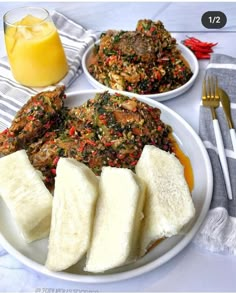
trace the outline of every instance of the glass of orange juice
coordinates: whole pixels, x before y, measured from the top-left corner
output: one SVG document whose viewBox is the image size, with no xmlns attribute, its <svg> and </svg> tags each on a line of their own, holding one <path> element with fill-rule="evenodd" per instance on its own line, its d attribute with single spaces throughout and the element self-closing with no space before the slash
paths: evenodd
<svg viewBox="0 0 236 293">
<path fill-rule="evenodd" d="M 18 82 L 24 85 L 34 87 L 41 87 L 55 84 L 65 76 L 68 70 L 68 66 L 64 50 L 56 28 L 47 10 L 37 7 L 22 7 L 11 10 L 4 15 L 4 30 L 6 49 L 13 76 Z"/>
</svg>

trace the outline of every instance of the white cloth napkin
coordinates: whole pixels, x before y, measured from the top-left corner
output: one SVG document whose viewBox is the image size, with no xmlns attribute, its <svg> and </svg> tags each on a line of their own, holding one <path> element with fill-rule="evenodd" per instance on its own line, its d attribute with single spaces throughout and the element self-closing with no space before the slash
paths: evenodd
<svg viewBox="0 0 236 293">
<path fill-rule="evenodd" d="M 68 74 L 59 82 L 68 88 L 77 77 L 79 77 L 82 72 L 81 61 L 82 56 L 86 49 L 95 42 L 98 36 L 93 30 L 87 30 L 80 25 L 67 18 L 67 17 L 55 11 L 51 15 L 54 22 L 58 30 L 66 55 L 69 66 Z M 0 59 L 0 131 L 10 126 L 12 120 L 17 112 L 30 97 L 40 91 L 46 90 L 46 88 L 42 88 L 38 89 L 26 87 L 16 82 L 11 73 L 10 67 L 6 56 Z"/>
</svg>

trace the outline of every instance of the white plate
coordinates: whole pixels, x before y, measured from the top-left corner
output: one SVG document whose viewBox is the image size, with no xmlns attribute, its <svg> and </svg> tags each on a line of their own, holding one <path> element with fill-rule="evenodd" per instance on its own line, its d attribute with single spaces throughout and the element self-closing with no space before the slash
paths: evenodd
<svg viewBox="0 0 236 293">
<path fill-rule="evenodd" d="M 139 99 L 154 107 L 160 108 L 162 112 L 161 117 L 162 120 L 173 127 L 174 135 L 186 155 L 188 155 L 191 161 L 194 174 L 195 185 L 192 194 L 196 211 L 196 216 L 187 226 L 182 233 L 178 235 L 165 240 L 145 256 L 133 264 L 121 267 L 102 274 L 91 274 L 83 271 L 83 261 L 64 272 L 52 272 L 44 267 L 47 253 L 47 239 L 36 241 L 30 244 L 26 244 L 21 237 L 3 201 L 0 201 L 0 243 L 6 250 L 20 261 L 35 270 L 50 276 L 66 280 L 90 283 L 110 282 L 130 278 L 145 273 L 158 267 L 172 258 L 184 248 L 192 239 L 198 230 L 206 215 L 211 201 L 213 183 L 211 166 L 208 155 L 202 142 L 198 136 L 194 131 L 179 115 L 160 103 L 147 98 L 140 97 Z M 67 106 L 77 106 L 81 104 L 94 96 L 97 91 L 91 90 L 89 91 L 77 92 L 68 95 L 66 100 Z"/>
<path fill-rule="evenodd" d="M 188 90 L 194 83 L 199 71 L 199 65 L 198 61 L 196 57 L 192 52 L 192 51 L 182 44 L 177 44 L 177 46 L 180 50 L 183 56 L 190 66 L 191 70 L 192 70 L 193 74 L 189 81 L 180 87 L 176 89 L 167 92 L 155 94 L 151 94 L 141 95 L 143 97 L 148 97 L 156 100 L 161 102 L 164 101 L 174 98 L 182 94 Z M 110 90 L 112 89 L 104 85 L 98 81 L 89 73 L 88 68 L 88 61 L 93 51 L 94 45 L 91 45 L 86 51 L 82 58 L 82 67 L 86 77 L 89 83 L 97 89 Z M 123 91 L 119 91 L 115 91 L 121 93 L 126 94 L 129 92 Z M 99 44 L 99 40 L 98 42 L 95 44 Z"/>
</svg>

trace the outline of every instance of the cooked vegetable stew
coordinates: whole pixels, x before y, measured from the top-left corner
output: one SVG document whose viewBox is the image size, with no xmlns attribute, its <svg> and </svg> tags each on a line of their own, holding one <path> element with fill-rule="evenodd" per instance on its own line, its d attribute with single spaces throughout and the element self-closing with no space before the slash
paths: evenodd
<svg viewBox="0 0 236 293">
<path fill-rule="evenodd" d="M 100 174 L 102 166 L 106 166 L 125 167 L 133 169 L 137 162 L 145 145 L 150 144 L 157 146 L 164 150 L 172 152 L 173 148 L 171 136 L 171 127 L 162 122 L 160 118 L 161 112 L 158 108 L 154 108 L 134 98 L 129 98 L 123 95 L 117 94 L 110 94 L 106 92 L 98 94 L 80 107 L 66 108 L 63 102 L 65 96 L 63 86 L 52 92 L 39 93 L 36 97 L 32 97 L 17 115 L 10 128 L 0 134 L 0 153 L 5 155 L 22 148 L 26 149 L 30 159 L 35 168 L 39 170 L 43 173 L 45 182 L 51 185 L 56 172 L 56 166 L 60 157 L 72 157 L 88 165 L 96 174 Z M 49 106 L 52 108 L 49 112 Z M 57 104 L 53 104 L 56 100 Z M 48 115 L 50 111 L 52 115 Z"/>
<path fill-rule="evenodd" d="M 166 92 L 177 88 L 184 84 L 191 78 L 192 74 L 191 70 L 189 66 L 182 56 L 176 45 L 176 41 L 164 27 L 161 21 L 154 22 L 150 20 L 139 20 L 135 31 L 121 31 L 109 30 L 101 35 L 100 42 L 94 49 L 89 64 L 88 70 L 95 79 L 101 83 L 113 89 L 127 91 L 142 94 L 150 94 Z"/>
</svg>

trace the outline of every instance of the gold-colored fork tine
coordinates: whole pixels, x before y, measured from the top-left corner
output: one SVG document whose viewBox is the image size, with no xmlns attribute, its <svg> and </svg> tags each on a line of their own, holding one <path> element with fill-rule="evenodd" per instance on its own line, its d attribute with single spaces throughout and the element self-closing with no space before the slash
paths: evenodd
<svg viewBox="0 0 236 293">
<path fill-rule="evenodd" d="M 214 99 L 214 83 L 213 78 L 212 76 L 208 76 L 208 94 L 209 92 L 208 98 L 210 99 Z"/>
<path fill-rule="evenodd" d="M 206 87 L 206 79 L 205 77 L 202 85 L 202 99 L 205 100 L 206 100 L 207 96 Z"/>
<path fill-rule="evenodd" d="M 210 99 L 211 99 L 211 85 L 210 76 L 208 76 L 207 81 L 207 98 Z"/>
<path fill-rule="evenodd" d="M 218 84 L 218 79 L 216 75 L 215 80 L 215 96 L 218 101 L 220 101 L 219 89 Z"/>
</svg>

